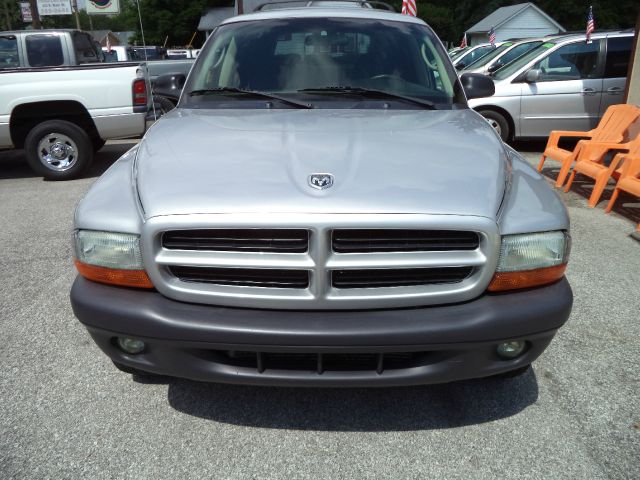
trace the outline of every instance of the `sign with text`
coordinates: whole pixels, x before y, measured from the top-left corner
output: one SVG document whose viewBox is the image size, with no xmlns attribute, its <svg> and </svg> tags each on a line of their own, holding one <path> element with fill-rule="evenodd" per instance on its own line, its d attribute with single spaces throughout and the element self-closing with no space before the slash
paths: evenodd
<svg viewBox="0 0 640 480">
<path fill-rule="evenodd" d="M 37 0 L 37 6 L 38 12 L 40 16 L 65 15 L 71 15 L 72 13 L 71 2 L 68 0 Z"/>
<path fill-rule="evenodd" d="M 118 14 L 120 11 L 119 4 L 119 0 L 86 0 L 86 10 L 88 14 Z"/>
<path fill-rule="evenodd" d="M 21 12 L 23 22 L 27 23 L 31 23 L 33 20 L 32 16 L 31 9 L 29 2 L 19 2 L 19 4 Z"/>
</svg>

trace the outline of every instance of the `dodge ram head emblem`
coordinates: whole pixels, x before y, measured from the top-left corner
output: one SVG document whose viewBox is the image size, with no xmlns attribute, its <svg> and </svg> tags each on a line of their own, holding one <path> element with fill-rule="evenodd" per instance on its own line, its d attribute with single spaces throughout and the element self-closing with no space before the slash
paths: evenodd
<svg viewBox="0 0 640 480">
<path fill-rule="evenodd" d="M 321 190 L 327 189 L 333 186 L 334 180 L 333 175 L 328 173 L 315 173 L 308 176 L 308 182 L 311 187 L 316 189 Z"/>
</svg>

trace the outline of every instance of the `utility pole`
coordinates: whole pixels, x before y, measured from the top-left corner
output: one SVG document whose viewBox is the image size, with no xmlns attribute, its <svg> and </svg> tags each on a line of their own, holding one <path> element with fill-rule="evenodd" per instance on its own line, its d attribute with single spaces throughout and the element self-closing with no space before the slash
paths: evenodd
<svg viewBox="0 0 640 480">
<path fill-rule="evenodd" d="M 80 22 L 78 9 L 77 0 L 72 0 L 72 9 L 74 13 L 76 22 L 76 26 L 77 30 L 82 30 Z"/>
<path fill-rule="evenodd" d="M 42 27 L 38 10 L 37 4 L 37 0 L 29 0 L 32 17 L 32 25 L 34 29 L 41 29 Z"/>
</svg>

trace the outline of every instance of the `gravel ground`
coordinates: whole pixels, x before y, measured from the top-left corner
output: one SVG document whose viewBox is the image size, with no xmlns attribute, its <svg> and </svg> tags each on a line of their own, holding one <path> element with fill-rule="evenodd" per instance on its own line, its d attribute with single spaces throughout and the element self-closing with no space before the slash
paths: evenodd
<svg viewBox="0 0 640 480">
<path fill-rule="evenodd" d="M 637 479 L 640 454 L 640 413 L 639 409 L 640 335 L 640 243 L 629 237 L 636 223 L 617 214 L 603 215 L 603 202 L 595 209 L 586 208 L 587 185 L 577 183 L 575 192 L 564 194 L 572 218 L 573 252 L 567 275 L 576 294 L 572 318 L 527 375 L 511 380 L 486 379 L 415 388 L 364 390 L 325 390 L 237 387 L 160 378 L 152 382 L 118 372 L 98 349 L 73 315 L 67 298 L 75 273 L 70 257 L 70 231 L 74 205 L 101 172 L 131 145 L 130 141 L 111 143 L 100 152 L 89 177 L 71 182 L 48 182 L 34 176 L 23 162 L 21 152 L 0 152 L 0 286 L 0 324 L 4 338 L 0 346 L 0 478 L 292 478 L 329 479 L 355 478 L 522 479 Z M 639 211 L 640 203 L 629 197 L 622 213 Z M 534 151 L 541 145 L 521 144 L 518 149 Z"/>
</svg>

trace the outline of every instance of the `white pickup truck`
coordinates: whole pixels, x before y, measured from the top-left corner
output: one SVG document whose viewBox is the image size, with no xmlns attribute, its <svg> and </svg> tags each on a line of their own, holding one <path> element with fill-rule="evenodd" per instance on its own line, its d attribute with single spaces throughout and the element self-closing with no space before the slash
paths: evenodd
<svg viewBox="0 0 640 480">
<path fill-rule="evenodd" d="M 68 65 L 35 67 L 22 61 L 37 52 L 50 58 L 65 51 L 64 32 L 44 31 L 28 34 L 39 38 L 30 40 L 24 32 L 0 32 L 0 53 L 21 59 L 19 65 L 4 67 L 0 64 L 0 148 L 24 148 L 27 160 L 32 169 L 46 178 L 54 180 L 64 180 L 77 177 L 92 163 L 94 152 L 101 148 L 107 139 L 139 136 L 145 132 L 145 118 L 150 104 L 148 80 L 144 64 L 134 63 Z"/>
</svg>

